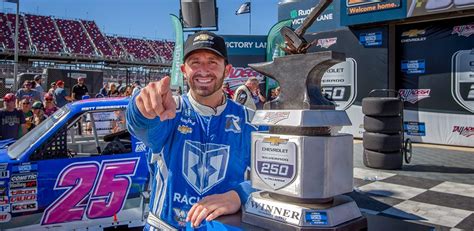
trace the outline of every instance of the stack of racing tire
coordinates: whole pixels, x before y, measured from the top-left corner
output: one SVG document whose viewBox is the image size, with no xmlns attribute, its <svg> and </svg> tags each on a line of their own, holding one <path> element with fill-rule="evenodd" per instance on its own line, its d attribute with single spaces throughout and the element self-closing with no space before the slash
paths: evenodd
<svg viewBox="0 0 474 231">
<path fill-rule="evenodd" d="M 403 144 L 404 140 L 403 117 L 403 103 L 400 97 L 372 97 L 371 95 L 376 91 L 389 91 L 391 90 L 375 90 L 369 93 L 369 97 L 362 99 L 362 109 L 364 116 L 364 127 L 365 131 L 363 135 L 363 162 L 366 167 L 391 170 L 396 169 L 401 169 L 403 165 L 404 153 L 406 156 L 406 148 L 407 143 Z M 405 158 L 408 164 L 408 158 Z M 409 144 L 411 149 L 411 141 Z M 410 151 L 410 159 L 411 157 L 411 150 Z"/>
</svg>

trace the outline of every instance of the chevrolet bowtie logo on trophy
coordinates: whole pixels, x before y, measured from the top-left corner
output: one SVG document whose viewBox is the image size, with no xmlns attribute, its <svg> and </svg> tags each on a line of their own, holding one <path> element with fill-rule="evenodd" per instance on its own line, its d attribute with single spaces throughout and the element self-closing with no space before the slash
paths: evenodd
<svg viewBox="0 0 474 231">
<path fill-rule="evenodd" d="M 243 221 L 270 230 L 357 230 L 366 228 L 366 222 L 354 201 L 349 197 L 341 195 L 353 191 L 353 135 L 339 133 L 338 130 L 343 126 L 352 125 L 345 111 L 335 111 L 335 104 L 324 97 L 321 92 L 321 80 L 325 72 L 332 66 L 345 60 L 344 54 L 329 51 L 304 54 L 311 45 L 302 38 L 305 31 L 331 2 L 331 0 L 322 0 L 305 20 L 301 27 L 294 31 L 290 28 L 284 28 L 280 31 L 286 43 L 285 51 L 292 55 L 276 58 L 272 62 L 253 64 L 249 65 L 255 70 L 278 81 L 282 91 L 276 100 L 266 103 L 263 110 L 256 111 L 252 124 L 270 126 L 269 132 L 253 132 L 252 137 L 251 182 L 253 187 L 262 191 L 254 192 L 243 208 Z"/>
</svg>

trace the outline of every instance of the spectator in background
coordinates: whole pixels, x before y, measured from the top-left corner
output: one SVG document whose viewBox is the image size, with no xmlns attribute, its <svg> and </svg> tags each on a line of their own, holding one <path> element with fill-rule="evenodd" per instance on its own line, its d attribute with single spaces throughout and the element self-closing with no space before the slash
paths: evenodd
<svg viewBox="0 0 474 231">
<path fill-rule="evenodd" d="M 121 95 L 127 97 L 128 97 L 132 95 L 133 90 L 132 86 L 128 86 L 125 88 L 125 92 Z"/>
<path fill-rule="evenodd" d="M 233 99 L 234 95 L 234 92 L 230 87 L 228 82 L 224 82 L 224 85 L 223 83 L 222 89 L 227 98 L 232 99 Z"/>
<path fill-rule="evenodd" d="M 263 103 L 265 102 L 265 98 L 260 92 L 258 79 L 255 77 L 250 77 L 246 82 L 246 83 L 238 88 L 235 93 L 234 97 L 234 101 L 235 101 L 241 104 L 254 110 L 260 109 L 263 108 Z"/>
<path fill-rule="evenodd" d="M 57 88 L 55 89 L 54 96 L 56 106 L 60 108 L 67 104 L 69 102 L 73 101 L 73 99 L 67 94 L 65 89 L 64 88 L 64 83 L 62 80 L 58 80 L 56 84 Z"/>
<path fill-rule="evenodd" d="M 26 134 L 27 130 L 25 124 L 25 119 L 22 111 L 16 109 L 15 104 L 16 106 L 16 96 L 12 93 L 8 93 L 3 97 L 4 103 L 4 108 L 0 110 L 0 140 L 8 139 L 12 138 L 14 139 L 18 139 L 23 135 L 21 134 Z"/>
<path fill-rule="evenodd" d="M 123 82 L 120 78 L 118 81 L 117 89 L 120 95 L 124 93 L 126 88 L 125 84 L 124 86 L 123 83 Z"/>
<path fill-rule="evenodd" d="M 23 99 L 27 98 L 34 101 L 39 101 L 41 100 L 41 96 L 39 92 L 38 92 L 34 89 L 32 89 L 32 81 L 28 80 L 26 80 L 25 82 L 24 80 L 23 88 L 19 89 L 16 93 L 16 106 L 17 108 L 21 108 L 20 101 Z"/>
<path fill-rule="evenodd" d="M 181 85 L 180 87 L 179 85 L 176 93 L 178 95 L 182 95 L 183 92 L 182 91 Z"/>
<path fill-rule="evenodd" d="M 272 101 L 278 98 L 280 91 L 280 87 L 276 87 L 276 88 L 271 89 L 270 94 L 269 101 Z"/>
<path fill-rule="evenodd" d="M 72 87 L 71 98 L 74 100 L 81 100 L 82 98 L 82 96 L 89 94 L 87 86 L 84 84 L 85 80 L 85 77 L 79 77 L 77 81 L 77 84 Z"/>
<path fill-rule="evenodd" d="M 141 87 L 142 88 L 139 80 L 136 80 L 133 85 L 134 89 L 133 87 L 132 95 L 135 95 L 136 92 L 140 91 Z"/>
<path fill-rule="evenodd" d="M 44 114 L 49 117 L 50 116 L 55 112 L 58 110 L 54 102 L 54 98 L 52 94 L 48 93 L 46 93 L 44 97 Z"/>
<path fill-rule="evenodd" d="M 108 83 L 104 83 L 102 88 L 99 90 L 99 94 L 101 94 L 103 96 L 107 96 L 107 94 L 109 90 L 108 89 Z"/>
<path fill-rule="evenodd" d="M 37 75 L 34 77 L 34 81 L 36 86 L 35 85 L 35 90 L 40 93 L 40 99 L 42 102 L 45 92 L 45 91 L 42 85 L 43 81 L 42 75 Z"/>
<path fill-rule="evenodd" d="M 115 84 L 113 83 L 110 84 L 110 89 L 107 94 L 110 97 L 115 97 L 119 96 L 119 91 L 117 89 Z"/>
<path fill-rule="evenodd" d="M 54 95 L 54 92 L 56 88 L 56 82 L 52 82 L 50 85 L 50 89 L 48 91 L 49 94 Z"/>
<path fill-rule="evenodd" d="M 46 119 L 43 108 L 43 104 L 39 101 L 37 101 L 33 103 L 32 108 L 33 115 L 32 122 L 32 127 L 30 130 L 38 125 L 43 121 Z"/>
<path fill-rule="evenodd" d="M 33 127 L 32 128 L 33 124 L 32 122 L 33 120 L 33 113 L 31 109 L 31 103 L 29 99 L 25 98 L 20 101 L 21 107 L 19 108 L 23 113 L 26 123 L 26 127 L 27 131 L 30 131 Z"/>
</svg>

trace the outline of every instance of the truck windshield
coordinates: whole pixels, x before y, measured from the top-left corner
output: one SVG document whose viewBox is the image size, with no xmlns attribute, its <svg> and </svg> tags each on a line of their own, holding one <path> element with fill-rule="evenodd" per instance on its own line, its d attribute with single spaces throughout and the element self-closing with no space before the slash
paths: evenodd
<svg viewBox="0 0 474 231">
<path fill-rule="evenodd" d="M 8 154 L 12 159 L 16 159 L 21 155 L 32 145 L 41 137 L 46 134 L 51 129 L 54 127 L 54 124 L 66 117 L 69 112 L 70 111 L 68 107 L 62 107 L 51 116 L 49 117 L 37 126 L 14 143 L 8 147 Z"/>
</svg>

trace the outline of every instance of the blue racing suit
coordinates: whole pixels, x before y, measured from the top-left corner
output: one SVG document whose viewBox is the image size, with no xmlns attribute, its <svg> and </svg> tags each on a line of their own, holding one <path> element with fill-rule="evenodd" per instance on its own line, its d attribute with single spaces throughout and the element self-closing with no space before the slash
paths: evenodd
<svg viewBox="0 0 474 231">
<path fill-rule="evenodd" d="M 186 216 L 192 205 L 208 195 L 223 193 L 234 189 L 239 195 L 242 204 L 245 204 L 252 190 L 249 181 L 245 181 L 245 175 L 250 165 L 251 132 L 258 128 L 249 123 L 255 112 L 227 99 L 224 104 L 215 109 L 199 104 L 189 94 L 175 98 L 177 102 L 176 118 L 162 122 L 157 118 L 150 120 L 142 116 L 135 103 L 136 93 L 130 101 L 127 111 L 127 125 L 130 132 L 146 144 L 151 150 L 148 156 L 148 160 L 151 167 L 151 180 L 150 213 L 147 226 L 151 231 L 160 225 L 150 221 L 150 217 L 166 223 L 178 229 L 185 228 L 186 224 Z"/>
</svg>

